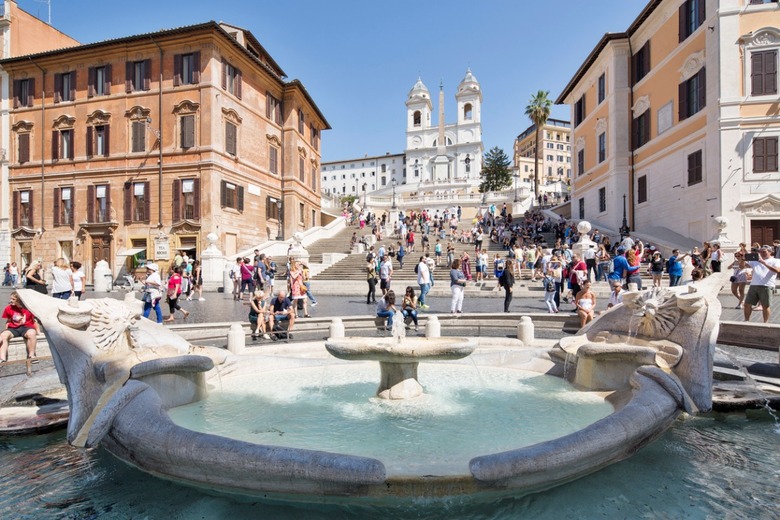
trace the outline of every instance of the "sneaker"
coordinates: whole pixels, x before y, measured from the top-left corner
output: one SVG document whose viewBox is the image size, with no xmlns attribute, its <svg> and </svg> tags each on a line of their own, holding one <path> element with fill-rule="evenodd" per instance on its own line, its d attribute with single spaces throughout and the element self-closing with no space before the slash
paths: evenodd
<svg viewBox="0 0 780 520">
<path fill-rule="evenodd" d="M 251 338 L 253 341 L 257 340 L 258 336 L 256 334 L 252 334 L 251 337 Z"/>
<path fill-rule="evenodd" d="M 311 306 L 314 307 L 317 305 L 317 302 L 315 301 L 311 303 Z"/>
<path fill-rule="evenodd" d="M 418 326 L 415 326 L 414 328 L 415 332 L 418 332 Z"/>
<path fill-rule="evenodd" d="M 206 299 L 202 297 L 197 301 L 206 301 Z"/>
<path fill-rule="evenodd" d="M 262 335 L 263 339 L 271 339 L 271 337 L 266 333 L 265 333 Z"/>
</svg>

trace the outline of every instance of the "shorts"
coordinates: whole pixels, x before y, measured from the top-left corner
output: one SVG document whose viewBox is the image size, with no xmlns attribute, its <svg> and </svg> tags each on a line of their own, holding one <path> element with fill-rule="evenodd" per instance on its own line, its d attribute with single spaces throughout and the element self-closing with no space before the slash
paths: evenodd
<svg viewBox="0 0 780 520">
<path fill-rule="evenodd" d="M 770 290 L 768 286 L 756 285 L 750 285 L 743 304 L 753 306 L 760 302 L 763 308 L 770 308 Z"/>
<path fill-rule="evenodd" d="M 390 288 L 391 282 L 390 280 L 386 280 L 384 279 L 380 281 L 380 289 L 387 290 Z"/>
<path fill-rule="evenodd" d="M 274 320 L 277 321 L 286 321 L 290 319 L 290 315 L 288 314 L 284 314 L 280 315 L 274 315 Z"/>
<path fill-rule="evenodd" d="M 35 331 L 35 329 L 33 328 L 28 327 L 24 326 L 20 326 L 18 327 L 13 327 L 15 328 L 9 327 L 7 330 L 11 333 L 13 337 L 24 337 L 27 331 L 31 330 Z"/>
</svg>

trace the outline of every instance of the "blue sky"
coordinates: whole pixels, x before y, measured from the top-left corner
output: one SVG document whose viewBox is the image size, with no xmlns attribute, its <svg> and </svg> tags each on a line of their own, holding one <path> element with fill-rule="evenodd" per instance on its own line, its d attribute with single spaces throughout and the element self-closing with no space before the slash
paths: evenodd
<svg viewBox="0 0 780 520">
<path fill-rule="evenodd" d="M 534 91 L 549 90 L 554 101 L 604 33 L 625 31 L 646 4 L 646 0 L 571 0 L 545 1 L 515 0 L 390 0 L 385 2 L 348 0 L 185 0 L 135 0 L 131 1 L 51 0 L 52 25 L 79 41 L 86 43 L 214 20 L 239 25 L 251 31 L 291 78 L 301 79 L 334 129 L 323 133 L 323 162 L 403 151 L 405 144 L 405 98 L 419 74 L 437 100 L 439 82 L 444 83 L 446 122 L 454 121 L 454 91 L 469 66 L 483 89 L 483 141 L 486 150 L 498 145 L 511 157 L 513 139 L 530 124 L 523 111 Z M 44 0 L 17 0 L 18 6 L 46 21 L 48 8 Z M 569 119 L 568 107 L 553 107 L 553 117 Z"/>
</svg>

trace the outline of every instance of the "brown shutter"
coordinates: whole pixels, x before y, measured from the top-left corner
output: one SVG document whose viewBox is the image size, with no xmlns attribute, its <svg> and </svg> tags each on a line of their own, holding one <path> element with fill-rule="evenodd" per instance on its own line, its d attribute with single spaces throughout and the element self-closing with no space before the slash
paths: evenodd
<svg viewBox="0 0 780 520">
<path fill-rule="evenodd" d="M 651 57 L 650 59 L 651 53 L 650 41 L 649 39 L 643 47 L 644 51 L 643 54 L 643 58 L 644 65 L 643 70 L 645 75 L 647 75 L 651 69 Z"/>
<path fill-rule="evenodd" d="M 34 103 L 35 91 L 35 78 L 28 78 L 28 97 L 26 103 L 28 107 L 32 107 Z"/>
<path fill-rule="evenodd" d="M 239 212 L 243 212 L 244 210 L 244 190 L 243 186 L 237 186 L 238 208 L 237 208 Z"/>
<path fill-rule="evenodd" d="M 267 90 L 266 95 L 266 118 L 270 120 L 271 116 L 271 97 L 269 92 Z"/>
<path fill-rule="evenodd" d="M 18 134 L 18 154 L 19 152 L 18 162 L 22 164 L 30 161 L 30 134 L 25 133 L 23 134 Z"/>
<path fill-rule="evenodd" d="M 186 148 L 190 148 L 195 146 L 195 132 L 194 128 L 195 116 L 193 115 L 188 115 L 183 117 L 183 127 L 185 132 L 185 136 Z"/>
<path fill-rule="evenodd" d="M 110 184 L 106 184 L 106 193 L 105 191 L 106 199 L 106 206 L 107 218 L 110 219 L 111 207 L 111 188 Z"/>
<path fill-rule="evenodd" d="M 95 93 L 96 75 L 96 71 L 95 67 L 88 67 L 88 90 L 87 97 L 90 98 L 94 97 Z"/>
<path fill-rule="evenodd" d="M 71 145 L 69 148 L 69 152 L 68 159 L 73 160 L 75 151 L 76 139 L 75 130 L 71 129 L 67 131 L 70 132 L 71 140 Z"/>
<path fill-rule="evenodd" d="M 13 228 L 15 229 L 19 228 L 20 224 L 20 195 L 19 191 L 14 191 L 12 195 L 12 204 L 13 208 L 12 223 Z"/>
<path fill-rule="evenodd" d="M 698 18 L 700 22 L 700 23 L 704 23 L 706 19 L 706 3 L 704 0 L 700 0 L 698 3 Z"/>
<path fill-rule="evenodd" d="M 280 125 L 282 124 L 283 118 L 283 103 L 280 99 L 278 102 L 278 107 L 276 115 L 276 123 Z"/>
<path fill-rule="evenodd" d="M 635 85 L 637 81 L 637 72 L 638 54 L 633 54 L 630 59 L 630 84 Z"/>
<path fill-rule="evenodd" d="M 150 212 L 151 199 L 150 182 L 144 182 L 144 213 L 145 221 L 151 221 Z M 160 205 L 162 202 L 160 200 Z"/>
<path fill-rule="evenodd" d="M 192 66 L 192 83 L 200 83 L 200 51 L 193 53 Z"/>
<path fill-rule="evenodd" d="M 106 95 L 110 95 L 110 93 L 112 82 L 112 67 L 110 63 L 104 66 L 105 71 L 104 74 L 105 81 L 104 82 L 104 91 Z"/>
<path fill-rule="evenodd" d="M 227 90 L 227 62 L 223 58 L 222 63 L 222 81 L 221 85 L 223 90 Z"/>
<path fill-rule="evenodd" d="M 767 95 L 777 94 L 777 50 L 764 51 L 764 93 Z"/>
<path fill-rule="evenodd" d="M 236 127 L 231 122 L 227 122 L 225 127 L 226 139 L 226 152 L 233 155 L 237 155 L 236 133 Z"/>
<path fill-rule="evenodd" d="M 144 81 L 143 90 L 148 91 L 151 87 L 151 70 L 152 68 L 151 63 L 151 59 L 144 60 Z"/>
<path fill-rule="evenodd" d="M 767 171 L 766 168 L 766 163 L 765 159 L 766 155 L 765 140 L 764 138 L 754 138 L 753 143 L 753 172 L 759 173 Z"/>
<path fill-rule="evenodd" d="M 195 220 L 199 220 L 201 215 L 200 206 L 200 178 L 195 178 L 193 184 L 193 190 L 194 196 L 193 198 L 194 202 L 194 206 L 193 217 Z"/>
<path fill-rule="evenodd" d="M 95 201 L 96 194 L 94 185 L 88 185 L 87 190 L 87 221 L 90 223 L 95 222 Z"/>
<path fill-rule="evenodd" d="M 86 140 L 86 154 L 88 159 L 94 155 L 94 136 L 95 130 L 93 126 L 89 126 L 87 129 Z"/>
<path fill-rule="evenodd" d="M 697 96 L 698 96 L 698 105 L 700 110 L 706 106 L 706 67 L 702 67 L 702 69 L 696 74 L 699 76 Z"/>
<path fill-rule="evenodd" d="M 173 62 L 174 68 L 173 81 L 173 85 L 177 86 L 181 85 L 182 81 L 182 54 L 178 54 L 174 56 Z"/>
<path fill-rule="evenodd" d="M 21 89 L 21 80 L 13 80 L 13 109 L 19 108 L 20 104 L 19 94 Z"/>
<path fill-rule="evenodd" d="M 54 188 L 53 212 L 53 224 L 55 227 L 60 225 L 60 208 L 61 188 Z"/>
<path fill-rule="evenodd" d="M 688 116 L 687 115 L 688 111 L 687 102 L 687 82 L 679 83 L 678 90 L 678 95 L 679 99 L 678 104 L 678 120 L 681 121 L 685 120 Z"/>
<path fill-rule="evenodd" d="M 61 99 L 60 97 L 62 90 L 63 83 L 62 78 L 62 74 L 56 73 L 54 76 L 54 103 L 59 103 Z"/>
<path fill-rule="evenodd" d="M 73 71 L 70 73 L 71 77 L 69 101 L 75 101 L 76 97 L 76 89 L 77 75 L 77 71 Z"/>
<path fill-rule="evenodd" d="M 226 192 L 227 190 L 226 185 L 226 181 L 222 180 L 224 181 L 221 181 L 220 190 L 220 204 L 222 208 L 226 207 L 227 203 L 226 198 Z"/>
<path fill-rule="evenodd" d="M 132 152 L 140 152 L 145 151 L 145 126 L 142 122 L 134 121 L 132 125 L 133 140 L 132 147 Z"/>
<path fill-rule="evenodd" d="M 60 132 L 55 129 L 52 133 L 52 160 L 56 162 L 59 158 L 59 146 Z"/>
<path fill-rule="evenodd" d="M 766 171 L 771 172 L 778 172 L 778 137 L 765 137 L 766 163 Z"/>
<path fill-rule="evenodd" d="M 236 69 L 235 84 L 235 94 L 238 99 L 242 99 L 242 74 L 240 70 Z"/>
<path fill-rule="evenodd" d="M 103 155 L 107 158 L 110 154 L 110 125 L 104 125 L 104 151 Z"/>
<path fill-rule="evenodd" d="M 124 221 L 126 225 L 132 223 L 132 198 L 133 182 L 127 181 L 124 186 Z"/>
<path fill-rule="evenodd" d="M 126 76 L 125 87 L 126 93 L 131 93 L 133 89 L 133 61 L 126 61 Z"/>
<path fill-rule="evenodd" d="M 763 67 L 764 61 L 762 52 L 753 52 L 751 55 L 751 95 L 755 96 L 760 95 L 764 95 Z"/>
<path fill-rule="evenodd" d="M 35 212 L 34 203 L 34 193 L 31 189 L 29 192 L 29 205 L 28 203 L 29 211 L 29 227 L 32 228 L 34 227 L 34 217 L 35 215 L 34 210 Z"/>
<path fill-rule="evenodd" d="M 182 211 L 181 213 L 181 179 L 173 179 L 172 196 L 172 220 L 174 223 L 179 221 L 181 218 Z"/>
<path fill-rule="evenodd" d="M 678 13 L 678 42 L 683 42 L 687 37 L 687 6 L 688 2 L 685 0 L 679 8 Z"/>
</svg>

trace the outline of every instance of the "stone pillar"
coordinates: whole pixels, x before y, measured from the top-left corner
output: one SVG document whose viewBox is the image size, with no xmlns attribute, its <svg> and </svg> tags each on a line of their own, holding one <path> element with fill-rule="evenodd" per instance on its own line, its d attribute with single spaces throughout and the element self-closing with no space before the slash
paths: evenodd
<svg viewBox="0 0 780 520">
<path fill-rule="evenodd" d="M 329 338 L 345 338 L 345 328 L 341 318 L 333 318 L 330 325 L 329 330 Z"/>
<path fill-rule="evenodd" d="M 534 326 L 532 320 L 529 316 L 522 316 L 519 323 L 517 327 L 517 338 L 522 342 L 524 346 L 530 346 L 534 340 Z"/>
<path fill-rule="evenodd" d="M 233 323 L 230 327 L 227 339 L 227 349 L 233 354 L 242 354 L 246 345 L 246 337 L 243 328 L 240 323 Z"/>
<path fill-rule="evenodd" d="M 433 315 L 428 317 L 426 322 L 425 331 L 425 337 L 430 338 L 434 338 L 441 337 L 441 326 L 439 320 L 437 316 Z"/>
<path fill-rule="evenodd" d="M 94 292 L 109 292 L 111 289 L 113 276 L 107 261 L 101 260 L 96 263 L 93 272 L 93 276 Z"/>
<path fill-rule="evenodd" d="M 213 291 L 220 287 L 225 287 L 225 292 L 232 292 L 232 281 L 229 285 L 225 285 L 223 273 L 225 268 L 226 262 L 222 252 L 217 249 L 216 244 L 218 237 L 215 233 L 209 233 L 206 238 L 209 242 L 209 246 L 201 253 L 202 275 L 203 279 L 204 289 Z"/>
</svg>

